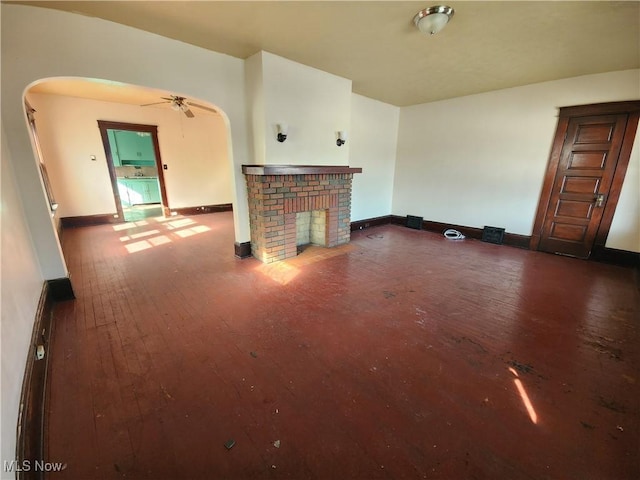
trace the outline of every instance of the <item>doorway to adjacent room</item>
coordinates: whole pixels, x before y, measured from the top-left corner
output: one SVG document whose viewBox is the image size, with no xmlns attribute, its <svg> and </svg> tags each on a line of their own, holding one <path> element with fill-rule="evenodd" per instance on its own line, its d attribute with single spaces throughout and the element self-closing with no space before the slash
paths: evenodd
<svg viewBox="0 0 640 480">
<path fill-rule="evenodd" d="M 161 159 L 157 134 L 157 126 L 104 121 L 98 121 L 107 161 L 118 214 L 125 221 L 136 221 L 149 217 L 166 216 L 170 215 L 163 174 L 163 164 Z"/>
</svg>

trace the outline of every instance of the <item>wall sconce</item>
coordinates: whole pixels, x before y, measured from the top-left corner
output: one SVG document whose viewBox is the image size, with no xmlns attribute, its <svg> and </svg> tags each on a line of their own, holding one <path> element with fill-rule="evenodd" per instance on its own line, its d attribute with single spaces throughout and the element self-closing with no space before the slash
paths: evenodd
<svg viewBox="0 0 640 480">
<path fill-rule="evenodd" d="M 277 141 L 281 143 L 285 141 L 287 137 L 288 129 L 288 125 L 283 123 L 279 124 L 276 124 L 277 137 Z"/>
<path fill-rule="evenodd" d="M 347 136 L 346 131 L 337 131 L 336 134 L 337 138 L 336 143 L 339 147 L 346 143 Z"/>
</svg>

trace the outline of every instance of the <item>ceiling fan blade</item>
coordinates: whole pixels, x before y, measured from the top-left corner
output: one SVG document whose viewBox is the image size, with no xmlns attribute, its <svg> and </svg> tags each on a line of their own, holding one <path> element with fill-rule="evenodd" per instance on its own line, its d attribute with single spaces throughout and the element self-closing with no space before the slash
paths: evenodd
<svg viewBox="0 0 640 480">
<path fill-rule="evenodd" d="M 191 110 L 187 109 L 183 111 L 188 118 L 194 118 L 194 116 L 195 116 Z"/>
<path fill-rule="evenodd" d="M 149 106 L 161 104 L 170 103 L 170 101 L 163 101 L 161 102 L 156 102 L 147 104 L 139 105 L 142 106 Z"/>
<path fill-rule="evenodd" d="M 205 110 L 215 113 L 219 113 L 214 109 L 210 107 L 205 106 L 190 102 L 184 102 L 186 103 L 190 106 L 191 106 Z"/>
</svg>

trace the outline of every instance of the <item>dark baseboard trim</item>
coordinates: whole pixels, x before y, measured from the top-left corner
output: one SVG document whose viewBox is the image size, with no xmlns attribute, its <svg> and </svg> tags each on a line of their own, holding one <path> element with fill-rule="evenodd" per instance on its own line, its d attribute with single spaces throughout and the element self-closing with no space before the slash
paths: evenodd
<svg viewBox="0 0 640 480">
<path fill-rule="evenodd" d="M 454 229 L 459 231 L 467 237 L 482 240 L 483 229 L 471 227 L 449 224 L 426 220 L 422 222 L 422 229 L 430 232 L 441 233 L 448 229 Z M 406 226 L 407 221 L 407 217 L 392 215 L 372 218 L 358 221 L 351 223 L 351 231 L 353 231 L 378 225 L 390 224 Z M 520 248 L 528 249 L 530 240 L 529 236 L 505 232 L 503 239 L 503 244 Z"/>
<path fill-rule="evenodd" d="M 589 260 L 612 264 L 626 267 L 637 268 L 640 272 L 640 253 L 608 248 L 607 247 L 595 245 Z M 442 234 L 446 229 L 454 229 L 459 231 L 467 237 L 475 239 L 482 240 L 483 229 L 425 220 L 422 224 L 422 229 L 428 231 Z M 379 225 L 390 224 L 406 226 L 407 222 L 407 216 L 389 215 L 351 222 L 351 231 L 358 230 Z M 505 231 L 502 244 L 524 249 L 531 249 L 532 241 L 532 236 L 523 235 L 506 232 Z"/>
<path fill-rule="evenodd" d="M 442 234 L 448 229 L 454 229 L 459 231 L 467 237 L 479 240 L 482 240 L 483 236 L 483 229 L 475 227 L 462 226 L 430 221 L 423 221 L 423 227 L 425 230 Z M 502 240 L 502 244 L 518 248 L 529 249 L 530 236 L 523 235 L 505 232 Z"/>
<path fill-rule="evenodd" d="M 102 214 L 82 216 L 64 217 L 60 217 L 60 229 L 90 226 L 107 224 L 122 223 L 123 219 L 117 217 L 117 213 L 111 214 Z M 228 204 L 210 205 L 194 207 L 175 208 L 167 209 L 167 211 L 173 213 L 181 215 L 193 215 L 218 212 L 229 211 L 233 210 L 232 204 Z"/>
<path fill-rule="evenodd" d="M 529 249 L 529 246 L 531 238 L 530 236 L 505 232 L 504 235 L 504 244 L 515 247 L 525 249 Z"/>
<path fill-rule="evenodd" d="M 408 217 L 404 216 L 390 215 L 389 218 L 390 219 L 389 223 L 395 225 L 402 226 L 406 226 L 407 218 Z"/>
<path fill-rule="evenodd" d="M 233 209 L 232 204 L 226 204 L 210 205 L 194 207 L 172 208 L 170 209 L 172 213 L 176 213 L 180 215 L 194 215 L 219 212 L 232 211 Z"/>
<path fill-rule="evenodd" d="M 33 466 L 35 461 L 44 461 L 44 437 L 46 392 L 48 365 L 48 356 L 50 349 L 50 338 L 52 323 L 52 311 L 54 302 L 49 283 L 44 282 L 36 313 L 25 369 L 21 395 L 21 409 L 18 420 L 16 456 L 19 467 L 26 464 Z M 45 473 L 32 468 L 27 471 L 18 472 L 16 477 L 20 480 L 43 479 Z M 36 357 L 38 345 L 44 347 L 44 358 L 38 360 Z"/>
<path fill-rule="evenodd" d="M 60 217 L 60 224 L 62 229 L 106 224 L 121 223 L 121 219 L 117 218 L 117 212 L 112 214 L 102 214 L 82 216 L 64 217 Z"/>
<path fill-rule="evenodd" d="M 465 237 L 470 238 L 481 240 L 482 238 L 482 229 L 477 228 L 458 225 L 448 224 L 439 222 L 429 221 L 423 221 L 423 229 L 431 232 L 443 234 L 447 229 L 454 229 L 462 233 Z"/>
<path fill-rule="evenodd" d="M 47 379 L 50 349 L 51 332 L 53 327 L 53 307 L 56 302 L 74 299 L 75 296 L 69 277 L 44 281 L 35 317 L 26 363 L 21 395 L 21 408 L 18 419 L 16 455 L 18 466 L 29 465 L 30 469 L 23 469 L 17 472 L 17 480 L 41 480 L 45 478 L 45 473 L 34 468 L 35 461 L 45 461 L 45 422 Z M 37 359 L 38 346 L 43 348 L 44 358 Z"/>
<path fill-rule="evenodd" d="M 375 226 L 383 225 L 391 223 L 391 215 L 382 216 L 351 222 L 350 227 L 352 231 L 360 230 Z"/>
<path fill-rule="evenodd" d="M 640 269 L 640 253 L 633 252 L 609 248 L 603 246 L 595 245 L 591 253 L 590 260 L 622 266 Z"/>
<path fill-rule="evenodd" d="M 237 242 L 234 244 L 235 256 L 241 259 L 247 258 L 252 256 L 251 249 L 251 242 Z"/>
<path fill-rule="evenodd" d="M 49 293 L 52 298 L 52 300 L 57 302 L 62 301 L 71 300 L 76 298 L 73 289 L 70 278 L 69 277 L 60 278 L 46 281 L 48 288 Z"/>
</svg>

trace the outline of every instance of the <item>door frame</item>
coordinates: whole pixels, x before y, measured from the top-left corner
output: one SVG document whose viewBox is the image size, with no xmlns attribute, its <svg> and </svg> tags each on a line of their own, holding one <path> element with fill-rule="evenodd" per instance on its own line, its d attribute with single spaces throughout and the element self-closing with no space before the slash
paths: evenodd
<svg viewBox="0 0 640 480">
<path fill-rule="evenodd" d="M 135 124 L 110 121 L 98 120 L 97 122 L 99 127 L 103 145 L 107 159 L 107 163 L 118 214 L 119 218 L 124 222 L 124 214 L 117 182 L 117 177 L 113 160 L 110 144 L 108 137 L 107 130 L 123 130 L 150 133 L 154 148 L 155 160 L 158 173 L 158 178 L 161 201 L 164 216 L 167 217 L 171 215 L 165 184 L 163 172 L 163 165 L 160 152 L 157 132 L 158 128 L 156 125 Z"/>
<path fill-rule="evenodd" d="M 554 183 L 568 129 L 570 118 L 590 116 L 624 114 L 629 114 L 622 144 L 608 196 L 600 224 L 596 233 L 592 250 L 598 247 L 604 248 L 612 222 L 627 169 L 640 117 L 640 101 L 615 102 L 566 107 L 559 108 L 558 121 L 540 196 L 529 246 L 529 250 L 538 250 L 545 218 L 550 202 Z"/>
</svg>

